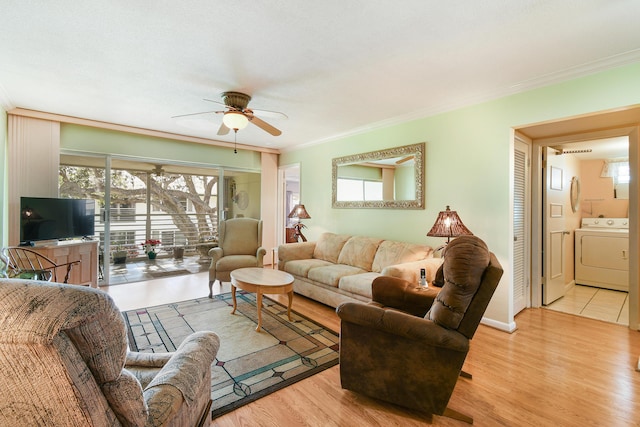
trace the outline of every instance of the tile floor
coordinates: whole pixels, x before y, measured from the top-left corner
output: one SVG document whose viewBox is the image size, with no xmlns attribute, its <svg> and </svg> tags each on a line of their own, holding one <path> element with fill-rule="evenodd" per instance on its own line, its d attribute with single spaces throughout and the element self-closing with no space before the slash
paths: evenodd
<svg viewBox="0 0 640 427">
<path fill-rule="evenodd" d="M 629 301 L 627 292 L 610 290 L 587 286 L 579 285 L 575 285 L 561 298 L 546 307 L 546 308 L 566 313 L 573 314 L 628 326 L 629 322 Z"/>
<path fill-rule="evenodd" d="M 198 298 L 206 298 L 209 292 L 208 285 L 208 271 L 197 273 L 129 283 L 125 285 L 99 286 L 99 289 L 109 294 L 114 300 L 120 310 L 124 311 Z M 212 288 L 214 295 L 231 291 L 231 283 L 221 285 L 217 281 Z"/>
<path fill-rule="evenodd" d="M 210 259 L 204 259 L 197 256 L 185 256 L 183 260 L 175 260 L 170 257 L 147 260 L 128 261 L 123 265 L 110 265 L 111 270 L 111 278 L 110 285 L 99 283 L 99 289 L 111 295 L 119 309 L 122 311 L 205 297 L 209 295 L 208 280 L 208 270 Z M 231 286 L 230 282 L 223 283 L 217 282 L 213 286 L 212 291 L 214 295 L 231 292 Z M 186 270 L 191 273 L 175 274 L 178 270 Z M 264 268 L 272 268 L 269 264 Z"/>
<path fill-rule="evenodd" d="M 183 259 L 177 260 L 171 257 L 160 257 L 153 260 L 145 259 L 129 260 L 124 264 L 109 264 L 110 271 L 109 284 L 114 285 L 151 280 L 166 277 L 197 273 L 208 270 L 210 259 L 206 258 L 202 258 L 198 255 L 186 256 Z"/>
</svg>

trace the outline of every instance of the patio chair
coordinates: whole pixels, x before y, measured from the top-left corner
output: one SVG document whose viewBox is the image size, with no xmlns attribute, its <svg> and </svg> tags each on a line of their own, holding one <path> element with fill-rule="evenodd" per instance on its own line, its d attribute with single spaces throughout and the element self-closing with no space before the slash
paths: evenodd
<svg viewBox="0 0 640 427">
<path fill-rule="evenodd" d="M 8 259 L 7 273 L 9 277 L 26 279 L 59 282 L 58 269 L 62 269 L 65 273 L 63 283 L 67 283 L 73 266 L 82 262 L 79 260 L 58 264 L 49 258 L 34 250 L 23 247 L 8 247 L 3 250 Z"/>
</svg>

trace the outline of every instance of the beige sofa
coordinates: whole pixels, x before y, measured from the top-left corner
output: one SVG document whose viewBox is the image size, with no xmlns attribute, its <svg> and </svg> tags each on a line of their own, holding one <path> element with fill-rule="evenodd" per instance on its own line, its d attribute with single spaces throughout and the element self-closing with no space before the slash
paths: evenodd
<svg viewBox="0 0 640 427">
<path fill-rule="evenodd" d="M 433 249 L 428 246 L 369 237 L 324 233 L 319 238 L 317 242 L 307 242 L 286 244 L 278 247 L 278 269 L 294 275 L 294 292 L 336 308 L 341 302 L 356 301 L 370 302 L 371 298 L 371 284 L 376 277 L 383 276 L 397 277 L 418 284 L 421 267 L 425 269 L 428 283 L 434 280 L 437 271 L 443 259 L 433 257 Z"/>
</svg>

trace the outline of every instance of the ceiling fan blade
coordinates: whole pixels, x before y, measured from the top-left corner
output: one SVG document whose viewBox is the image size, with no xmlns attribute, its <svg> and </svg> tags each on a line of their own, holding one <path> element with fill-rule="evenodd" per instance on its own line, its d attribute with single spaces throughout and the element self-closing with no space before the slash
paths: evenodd
<svg viewBox="0 0 640 427">
<path fill-rule="evenodd" d="M 215 103 L 221 105 L 225 107 L 227 107 L 227 105 L 219 101 L 208 99 L 204 98 L 203 100 L 209 102 Z"/>
<path fill-rule="evenodd" d="M 226 135 L 229 133 L 230 129 L 223 123 L 221 123 L 220 127 L 217 133 L 217 135 Z"/>
<path fill-rule="evenodd" d="M 242 109 L 231 105 L 227 105 L 218 101 L 213 100 L 204 98 L 203 100 L 206 101 L 215 103 L 225 107 L 228 110 L 226 111 L 216 111 L 216 113 L 224 113 L 228 111 L 238 111 L 242 112 Z"/>
<path fill-rule="evenodd" d="M 179 115 L 171 116 L 171 118 L 176 118 L 192 116 L 199 115 L 215 113 L 218 113 L 218 111 L 205 111 L 207 112 L 202 112 L 185 114 Z"/>
<path fill-rule="evenodd" d="M 250 122 L 267 132 L 274 136 L 279 136 L 282 132 L 276 128 L 260 119 L 250 114 L 247 115 L 247 116 Z"/>
<path fill-rule="evenodd" d="M 247 112 L 251 111 L 250 112 L 256 115 L 258 115 L 264 117 L 274 118 L 279 119 L 288 119 L 287 115 L 281 112 L 269 110 L 256 109 L 252 109 L 250 110 L 244 110 Z"/>
</svg>

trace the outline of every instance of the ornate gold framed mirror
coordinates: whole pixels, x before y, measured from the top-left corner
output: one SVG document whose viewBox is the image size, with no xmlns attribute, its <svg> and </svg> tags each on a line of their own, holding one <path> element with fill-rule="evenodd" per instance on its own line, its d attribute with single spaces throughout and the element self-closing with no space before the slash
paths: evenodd
<svg viewBox="0 0 640 427">
<path fill-rule="evenodd" d="M 337 208 L 385 208 L 424 209 L 424 158 L 425 142 L 347 156 L 332 159 L 332 207 Z"/>
</svg>

